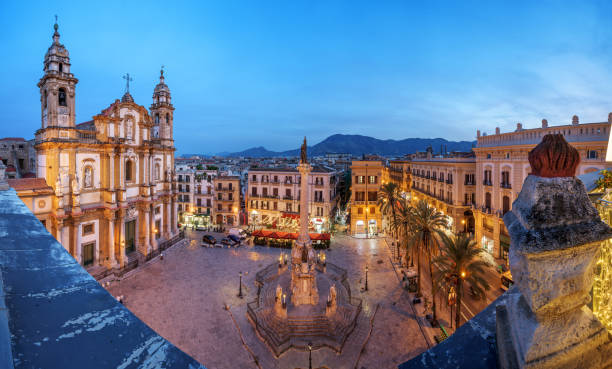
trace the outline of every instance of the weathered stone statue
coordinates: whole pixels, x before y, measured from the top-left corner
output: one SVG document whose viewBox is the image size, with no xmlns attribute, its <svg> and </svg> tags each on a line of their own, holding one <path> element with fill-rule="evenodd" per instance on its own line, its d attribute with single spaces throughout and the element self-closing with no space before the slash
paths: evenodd
<svg viewBox="0 0 612 369">
<path fill-rule="evenodd" d="M 590 300 L 590 292 L 593 281 L 593 272 L 602 240 L 612 237 L 612 229 L 603 222 L 588 197 L 583 183 L 575 177 L 575 170 L 580 160 L 578 152 L 566 142 L 562 135 L 545 135 L 540 144 L 529 153 L 529 160 L 533 171 L 524 182 L 522 189 L 512 208 L 503 218 L 511 238 L 509 261 L 515 285 L 509 290 L 507 304 L 497 306 L 496 336 L 500 368 L 603 368 L 612 365 L 612 346 L 608 332 L 586 305 Z"/>
<path fill-rule="evenodd" d="M 84 187 L 87 188 L 92 187 L 92 170 L 90 167 L 86 167 L 84 171 Z"/>
</svg>

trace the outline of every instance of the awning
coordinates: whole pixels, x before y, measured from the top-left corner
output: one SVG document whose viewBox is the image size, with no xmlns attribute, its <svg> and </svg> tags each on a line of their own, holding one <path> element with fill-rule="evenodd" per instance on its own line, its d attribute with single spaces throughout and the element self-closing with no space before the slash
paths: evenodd
<svg viewBox="0 0 612 369">
<path fill-rule="evenodd" d="M 291 239 L 296 240 L 298 237 L 298 233 L 283 232 L 275 231 L 257 230 L 252 233 L 252 236 L 257 237 L 261 237 L 279 239 Z M 321 241 L 330 240 L 332 236 L 328 233 L 310 233 L 309 236 L 311 240 Z"/>
</svg>

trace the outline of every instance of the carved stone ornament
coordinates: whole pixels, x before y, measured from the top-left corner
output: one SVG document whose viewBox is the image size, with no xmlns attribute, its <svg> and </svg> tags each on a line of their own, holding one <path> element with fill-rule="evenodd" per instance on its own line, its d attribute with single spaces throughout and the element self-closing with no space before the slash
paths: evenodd
<svg viewBox="0 0 612 369">
<path fill-rule="evenodd" d="M 566 142 L 562 134 L 546 134 L 541 141 L 529 154 L 528 159 L 532 168 L 532 174 L 541 177 L 551 178 L 558 177 L 573 177 L 580 162 L 580 157 L 578 151 Z"/>
</svg>

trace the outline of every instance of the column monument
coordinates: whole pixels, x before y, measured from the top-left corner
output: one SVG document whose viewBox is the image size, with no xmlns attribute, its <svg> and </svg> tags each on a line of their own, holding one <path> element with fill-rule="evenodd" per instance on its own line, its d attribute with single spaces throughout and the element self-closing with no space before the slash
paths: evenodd
<svg viewBox="0 0 612 369">
<path fill-rule="evenodd" d="M 301 176 L 300 213 L 300 231 L 294 247 L 292 251 L 292 259 L 291 257 L 292 269 L 291 281 L 292 303 L 295 305 L 309 304 L 313 305 L 318 303 L 318 294 L 316 284 L 315 261 L 315 255 L 312 247 L 312 243 L 308 233 L 309 216 L 308 215 L 308 184 L 309 174 L 312 169 L 307 160 L 307 148 L 306 139 L 305 137 L 301 150 L 301 158 L 298 167 Z"/>
</svg>

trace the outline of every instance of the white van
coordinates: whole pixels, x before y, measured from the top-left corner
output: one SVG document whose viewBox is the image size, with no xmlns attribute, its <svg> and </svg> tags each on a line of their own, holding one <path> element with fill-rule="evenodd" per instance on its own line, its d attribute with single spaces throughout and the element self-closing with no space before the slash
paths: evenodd
<svg viewBox="0 0 612 369">
<path fill-rule="evenodd" d="M 247 235 L 247 234 L 243 229 L 239 228 L 232 228 L 228 231 L 228 235 L 233 235 L 240 238 L 242 240 L 246 239 Z"/>
</svg>

